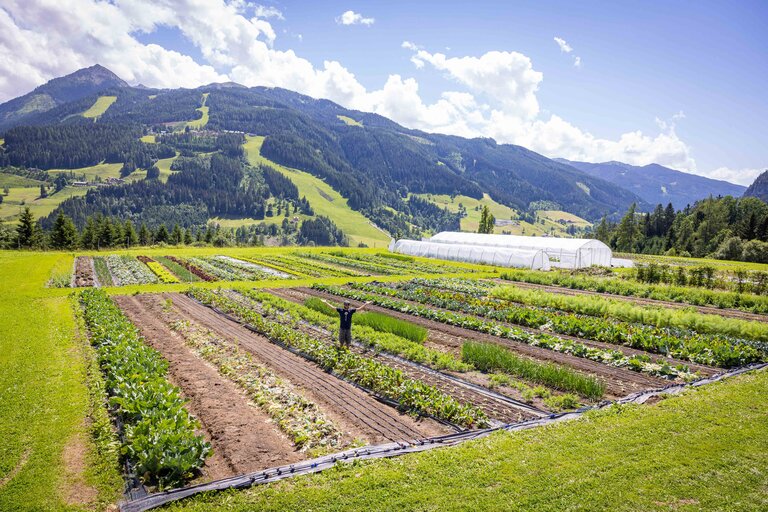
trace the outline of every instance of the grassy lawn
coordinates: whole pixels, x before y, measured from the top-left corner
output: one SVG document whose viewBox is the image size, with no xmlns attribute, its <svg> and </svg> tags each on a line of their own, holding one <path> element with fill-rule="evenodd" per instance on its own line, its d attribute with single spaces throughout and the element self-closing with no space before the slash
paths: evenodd
<svg viewBox="0 0 768 512">
<path fill-rule="evenodd" d="M 763 396 L 768 386 L 768 372 L 764 371 L 710 386 L 648 406 L 624 406 L 590 414 L 581 420 L 520 433 L 501 433 L 454 448 L 353 465 L 268 486 L 201 497 L 171 506 L 172 510 L 536 510 L 617 510 L 621 511 L 654 510 L 765 510 L 768 505 L 768 442 L 764 427 L 768 422 L 768 403 L 755 397 Z"/>
<path fill-rule="evenodd" d="M 186 126 L 193 130 L 197 130 L 201 129 L 207 125 L 209 118 L 209 108 L 206 104 L 209 93 L 203 93 L 201 103 L 201 107 L 195 110 L 202 112 L 202 116 L 200 119 L 192 121 L 186 123 Z"/>
<path fill-rule="evenodd" d="M 36 219 L 48 215 L 62 202 L 71 197 L 82 196 L 86 194 L 89 188 L 84 187 L 67 187 L 55 194 L 50 195 L 46 198 L 39 198 L 40 192 L 39 187 L 25 187 L 23 188 L 9 188 L 9 195 L 5 197 L 3 202 L 0 206 L 0 220 L 6 222 L 13 222 L 17 220 L 20 213 L 24 206 L 29 206 L 31 211 Z"/>
<path fill-rule="evenodd" d="M 99 464 L 89 443 L 86 425 L 88 391 L 85 382 L 85 365 L 81 343 L 74 335 L 74 320 L 69 300 L 63 290 L 47 290 L 43 288 L 54 265 L 72 265 L 72 255 L 56 254 L 0 252 L 0 280 L 3 284 L 0 302 L 3 320 L 0 324 L 0 461 L 0 510 L 80 510 L 101 504 L 101 508 L 118 497 L 120 481 L 116 468 L 106 468 Z"/>
<path fill-rule="evenodd" d="M 347 116 L 339 115 L 337 115 L 337 118 L 345 123 L 350 126 L 356 126 L 361 127 L 363 126 L 362 122 L 360 122 L 354 119 Z"/>
<path fill-rule="evenodd" d="M 329 185 L 318 178 L 308 173 L 294 169 L 287 168 L 270 161 L 260 155 L 260 151 L 264 138 L 259 136 L 253 137 L 247 136 L 245 148 L 249 161 L 252 165 L 267 164 L 278 170 L 290 179 L 298 187 L 300 196 L 306 196 L 316 215 L 323 215 L 332 219 L 336 224 L 350 239 L 350 245 L 357 245 L 360 241 L 371 247 L 386 247 L 390 240 L 390 236 L 373 226 L 369 220 L 359 212 L 352 210 L 348 205 L 348 201 Z"/>
<path fill-rule="evenodd" d="M 104 114 L 111 105 L 116 101 L 117 97 L 115 96 L 100 96 L 92 106 L 84 112 L 82 114 L 83 117 L 88 118 L 97 118 Z"/>
<path fill-rule="evenodd" d="M 39 186 L 43 182 L 33 179 L 6 173 L 0 173 L 0 188 L 9 187 L 9 188 L 16 187 L 37 187 L 39 191 Z"/>
<path fill-rule="evenodd" d="M 87 181 L 92 181 L 99 177 L 103 180 L 109 177 L 119 178 L 122 165 L 122 163 L 102 163 L 93 166 L 75 169 L 56 169 L 48 170 L 49 174 L 55 174 L 64 172 L 67 173 L 71 172 L 77 175 L 85 175 Z"/>
<path fill-rule="evenodd" d="M 140 138 L 141 141 L 147 143 L 156 143 L 156 136 L 153 134 L 148 134 L 150 135 L 145 135 Z"/>
<path fill-rule="evenodd" d="M 518 217 L 517 211 L 495 201 L 486 193 L 481 200 L 461 195 L 456 196 L 452 199 L 450 195 L 424 194 L 416 194 L 420 198 L 428 200 L 441 207 L 446 207 L 453 212 L 457 212 L 461 203 L 467 211 L 467 216 L 461 219 L 461 231 L 477 232 L 479 224 L 482 207 L 487 205 L 497 220 L 508 220 Z M 520 220 L 516 220 L 509 224 L 501 226 L 495 226 L 494 233 L 499 234 L 506 232 L 516 235 L 539 236 L 543 234 L 553 232 L 557 235 L 565 235 L 566 226 L 556 222 L 561 219 L 573 221 L 579 227 L 590 225 L 587 221 L 575 215 L 566 212 L 550 210 L 538 211 L 540 222 L 533 224 Z"/>
</svg>

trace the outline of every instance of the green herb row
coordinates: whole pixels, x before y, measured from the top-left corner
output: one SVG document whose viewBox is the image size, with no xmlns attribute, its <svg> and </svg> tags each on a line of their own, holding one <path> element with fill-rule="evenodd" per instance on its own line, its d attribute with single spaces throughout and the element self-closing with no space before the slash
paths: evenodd
<svg viewBox="0 0 768 512">
<path fill-rule="evenodd" d="M 555 272 L 546 273 L 522 270 L 510 270 L 499 275 L 503 279 L 538 284 L 560 286 L 568 288 L 620 295 L 683 303 L 699 306 L 709 306 L 736 309 L 757 313 L 768 313 L 768 297 L 764 296 L 677 286 L 647 284 L 611 278 L 599 278 Z"/>
<path fill-rule="evenodd" d="M 125 426 L 125 444 L 122 451 L 135 465 L 136 473 L 149 483 L 156 483 L 161 487 L 180 485 L 194 476 L 204 464 L 206 458 L 211 452 L 211 447 L 201 436 L 194 434 L 201 426 L 186 410 L 178 389 L 166 380 L 167 362 L 154 350 L 143 343 L 137 330 L 102 290 L 86 290 L 80 294 L 84 318 L 97 352 L 100 366 L 104 373 L 111 405 Z"/>
<path fill-rule="evenodd" d="M 446 420 L 465 427 L 479 427 L 487 425 L 487 417 L 481 410 L 469 405 L 464 405 L 433 387 L 408 378 L 401 372 L 373 360 L 362 357 L 345 350 L 340 350 L 278 322 L 271 321 L 254 311 L 228 298 L 208 290 L 192 289 L 188 294 L 205 304 L 216 307 L 239 318 L 267 337 L 291 347 L 303 353 L 317 362 L 320 366 L 399 403 L 405 408 Z"/>
<path fill-rule="evenodd" d="M 543 333 L 530 333 L 522 329 L 492 321 L 449 311 L 436 310 L 422 305 L 411 304 L 394 298 L 376 295 L 359 290 L 319 284 L 314 284 L 313 288 L 336 295 L 363 301 L 369 301 L 379 306 L 452 325 L 560 352 L 618 367 L 625 367 L 632 370 L 664 378 L 679 378 L 685 380 L 696 379 L 698 375 L 691 372 L 686 365 L 671 366 L 666 362 L 654 363 L 648 355 L 625 356 L 621 351 L 590 347 L 582 343 Z"/>
<path fill-rule="evenodd" d="M 723 336 L 623 322 L 615 319 L 578 315 L 480 298 L 461 292 L 445 291 L 435 288 L 422 286 L 413 282 L 403 282 L 388 286 L 373 284 L 353 284 L 354 288 L 426 304 L 532 328 L 545 328 L 559 334 L 567 335 L 620 345 L 709 365 L 723 367 L 739 366 L 761 360 L 765 356 L 759 350 L 743 341 Z"/>
</svg>

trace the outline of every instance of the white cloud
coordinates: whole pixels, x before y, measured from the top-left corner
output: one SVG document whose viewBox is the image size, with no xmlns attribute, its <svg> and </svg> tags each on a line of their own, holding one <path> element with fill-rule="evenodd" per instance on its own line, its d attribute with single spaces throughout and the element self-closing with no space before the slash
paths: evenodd
<svg viewBox="0 0 768 512">
<path fill-rule="evenodd" d="M 275 18 L 281 20 L 285 19 L 283 14 L 280 10 L 273 6 L 254 5 L 253 15 L 258 18 L 266 18 L 264 19 Z"/>
<path fill-rule="evenodd" d="M 581 63 L 581 57 L 577 56 L 575 56 L 574 61 L 574 67 L 580 68 L 582 64 Z"/>
<path fill-rule="evenodd" d="M 562 52 L 567 53 L 571 53 L 573 49 L 565 40 L 559 37 L 554 37 L 554 40 L 557 44 Z"/>
<path fill-rule="evenodd" d="M 349 10 L 343 13 L 335 19 L 337 24 L 346 25 L 354 25 L 359 24 L 369 26 L 375 23 L 375 18 L 365 18 L 362 14 Z"/>
<path fill-rule="evenodd" d="M 764 168 L 758 169 L 745 168 L 747 169 L 733 169 L 726 167 L 721 167 L 708 172 L 698 173 L 709 178 L 722 180 L 737 184 L 747 186 L 751 185 L 757 177 L 768 169 L 768 165 Z"/>
<path fill-rule="evenodd" d="M 112 3 L 90 0 L 70 0 L 54 3 L 43 0 L 4 0 L 0 13 L 0 102 L 24 93 L 47 80 L 99 62 L 133 84 L 142 83 L 151 87 L 193 87 L 216 81 L 232 80 L 243 84 L 282 87 L 318 98 L 327 98 L 350 108 L 379 113 L 411 128 L 471 137 L 493 137 L 500 142 L 519 144 L 549 156 L 591 161 L 619 160 L 640 165 L 653 162 L 688 171 L 697 170 L 689 146 L 676 135 L 674 123 L 685 116 L 682 112 L 659 124 L 659 133 L 630 132 L 613 139 L 600 139 L 555 115 L 542 112 L 536 95 L 544 78 L 527 56 L 517 52 L 491 51 L 479 56 L 450 57 L 440 53 L 431 53 L 407 40 L 401 46 L 408 51 L 414 64 L 443 74 L 450 83 L 433 103 L 423 101 L 417 80 L 392 73 L 380 89 L 369 90 L 359 82 L 353 73 L 337 61 L 325 61 L 319 68 L 290 50 L 275 50 L 276 33 L 270 23 L 254 9 L 252 18 L 247 13 L 253 5 L 240 0 L 116 0 Z M 138 32 L 151 32 L 162 26 L 175 27 L 199 50 L 204 61 L 197 63 L 190 57 L 152 44 L 142 44 L 133 35 Z"/>
</svg>

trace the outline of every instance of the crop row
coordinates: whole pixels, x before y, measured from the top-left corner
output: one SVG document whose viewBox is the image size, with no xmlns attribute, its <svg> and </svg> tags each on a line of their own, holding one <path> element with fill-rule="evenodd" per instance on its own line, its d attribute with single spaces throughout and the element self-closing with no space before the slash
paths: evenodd
<svg viewBox="0 0 768 512">
<path fill-rule="evenodd" d="M 153 284 L 158 282 L 157 277 L 151 272 L 147 266 L 141 263 L 135 258 L 131 256 L 107 255 L 105 260 L 110 273 L 116 286 L 139 284 Z"/>
<path fill-rule="evenodd" d="M 425 287 L 412 282 L 407 282 L 386 286 L 358 284 L 352 286 L 359 289 L 421 303 L 536 329 L 545 328 L 555 333 L 615 344 L 688 360 L 692 362 L 723 367 L 739 366 L 760 360 L 763 355 L 755 348 L 737 340 L 717 335 L 709 335 L 686 331 L 625 322 L 613 319 L 571 314 L 562 312 L 475 297 L 468 294 Z"/>
<path fill-rule="evenodd" d="M 319 448 L 337 448 L 341 443 L 343 432 L 321 412 L 317 405 L 296 392 L 291 385 L 276 375 L 267 367 L 254 361 L 250 354 L 241 350 L 235 343 L 228 342 L 208 330 L 191 326 L 188 321 L 178 321 L 171 324 L 171 328 L 180 333 L 188 345 L 199 355 L 214 365 L 224 375 L 240 386 L 257 405 L 266 411 L 280 429 L 288 435 L 300 450 L 315 450 Z"/>
<path fill-rule="evenodd" d="M 190 295 L 205 304 L 216 307 L 239 318 L 270 339 L 296 349 L 315 361 L 322 367 L 390 399 L 397 401 L 404 407 L 419 413 L 426 414 L 452 422 L 465 427 L 479 427 L 487 424 L 487 418 L 481 410 L 469 405 L 464 405 L 433 387 L 416 380 L 409 379 L 400 371 L 389 367 L 371 359 L 365 358 L 346 350 L 340 350 L 280 322 L 270 320 L 231 299 L 207 290 L 191 289 Z"/>
<path fill-rule="evenodd" d="M 159 256 L 154 259 L 165 267 L 181 281 L 186 283 L 193 282 L 199 282 L 201 278 L 184 266 L 173 259 L 169 256 Z"/>
<path fill-rule="evenodd" d="M 375 275 L 388 275 L 401 273 L 399 270 L 387 265 L 369 262 L 361 259 L 359 260 L 347 258 L 340 252 L 335 254 L 323 252 L 296 253 L 303 258 L 310 259 L 360 270 L 368 274 Z"/>
<path fill-rule="evenodd" d="M 316 261 L 309 261 L 299 257 L 288 255 L 263 255 L 258 258 L 265 263 L 273 265 L 277 268 L 289 269 L 311 277 L 345 277 L 362 275 L 361 273 L 350 269 L 345 269 L 328 265 L 324 265 Z"/>
<path fill-rule="evenodd" d="M 137 474 L 146 481 L 163 487 L 181 484 L 195 475 L 211 452 L 210 445 L 194 432 L 200 428 L 199 422 L 190 416 L 178 389 L 166 380 L 167 362 L 154 350 L 143 343 L 137 330 L 102 290 L 86 290 L 80 294 L 84 318 L 98 355 L 99 365 L 104 373 L 111 406 L 125 427 L 123 452 L 134 463 Z"/>
<path fill-rule="evenodd" d="M 186 260 L 173 256 L 165 256 L 168 260 L 182 267 L 188 271 L 195 276 L 204 281 L 210 282 L 211 281 L 215 281 L 216 277 L 212 275 L 207 273 L 192 263 Z"/>
<path fill-rule="evenodd" d="M 417 343 L 423 343 L 427 337 L 427 330 L 423 327 L 410 322 L 379 313 L 375 312 L 362 312 L 355 315 L 354 319 L 355 325 L 362 325 L 370 327 L 377 331 L 391 333 Z M 309 308 L 336 319 L 338 316 L 336 309 L 328 305 L 319 299 L 312 297 L 305 300 L 304 305 Z"/>
<path fill-rule="evenodd" d="M 533 306 L 548 308 L 596 317 L 613 318 L 634 323 L 691 330 L 699 333 L 716 334 L 736 338 L 735 343 L 753 346 L 762 353 L 768 354 L 768 323 L 718 316 L 671 308 L 661 308 L 654 306 L 643 306 L 608 297 L 593 295 L 578 295 L 574 296 L 535 290 L 521 289 L 513 285 L 501 286 L 485 281 L 456 278 L 424 279 L 417 278 L 412 280 L 414 284 L 457 292 L 478 298 L 487 297 Z"/>
<path fill-rule="evenodd" d="M 353 328 L 354 337 L 364 345 L 395 354 L 415 362 L 428 365 L 436 369 L 446 369 L 462 372 L 473 370 L 488 370 L 476 364 L 471 355 L 473 351 L 466 351 L 462 348 L 461 362 L 450 354 L 427 348 L 413 342 L 408 343 L 396 336 L 384 336 L 379 332 L 373 332 L 367 327 L 361 326 L 356 319 Z M 588 398 L 601 398 L 605 390 L 604 384 L 594 377 L 583 375 L 563 366 L 510 355 L 507 359 L 514 359 L 519 363 L 514 367 L 510 366 L 491 368 L 493 370 L 499 370 L 535 383 L 541 384 L 563 391 L 574 391 Z M 293 321 L 302 320 L 323 328 L 334 334 L 338 332 L 337 328 L 338 322 L 319 316 L 313 311 L 265 293 L 247 292 L 248 296 L 258 301 L 263 301 L 292 316 Z"/>
<path fill-rule="evenodd" d="M 179 279 L 161 264 L 153 259 L 146 256 L 138 256 L 137 259 L 146 265 L 157 277 L 162 283 L 178 283 Z"/>
<path fill-rule="evenodd" d="M 214 259 L 218 261 L 222 261 L 231 266 L 238 269 L 251 274 L 253 279 L 292 279 L 296 277 L 291 274 L 276 270 L 245 259 L 240 259 L 227 256 L 215 256 Z"/>
<path fill-rule="evenodd" d="M 414 342 L 391 333 L 381 332 L 368 326 L 362 325 L 356 319 L 353 324 L 352 331 L 355 338 L 366 346 L 394 354 L 414 362 L 428 365 L 436 369 L 457 371 L 462 372 L 471 370 L 470 366 L 463 363 L 447 353 L 425 347 L 423 344 Z M 245 296 L 268 307 L 274 308 L 283 314 L 290 316 L 293 324 L 303 321 L 325 329 L 333 336 L 338 336 L 338 320 L 308 307 L 295 304 L 268 293 L 253 291 L 246 291 Z"/>
<path fill-rule="evenodd" d="M 560 352 L 618 367 L 624 367 L 637 371 L 664 378 L 679 378 L 687 381 L 696 378 L 697 374 L 692 373 L 686 365 L 672 366 L 665 362 L 655 363 L 646 355 L 636 355 L 628 356 L 617 350 L 591 347 L 579 342 L 544 333 L 531 333 L 517 327 L 506 325 L 491 319 L 483 319 L 450 311 L 443 311 L 417 304 L 412 304 L 395 298 L 372 294 L 362 290 L 315 284 L 313 288 L 333 294 L 361 301 L 369 301 L 382 307 L 477 331 Z"/>
<path fill-rule="evenodd" d="M 552 285 L 575 289 L 629 296 L 682 303 L 698 306 L 708 306 L 737 309 L 757 313 L 768 313 L 768 297 L 759 295 L 677 286 L 648 284 L 611 278 L 600 278 L 556 272 L 547 273 L 523 270 L 509 270 L 499 275 L 503 279 L 545 285 Z"/>
<path fill-rule="evenodd" d="M 435 263 L 418 262 L 415 258 L 405 255 L 384 253 L 376 254 L 367 254 L 344 253 L 340 251 L 336 252 L 329 252 L 328 254 L 349 260 L 363 261 L 372 264 L 385 266 L 390 272 L 401 274 L 438 274 L 464 272 L 469 273 L 475 272 L 475 270 Z"/>
</svg>

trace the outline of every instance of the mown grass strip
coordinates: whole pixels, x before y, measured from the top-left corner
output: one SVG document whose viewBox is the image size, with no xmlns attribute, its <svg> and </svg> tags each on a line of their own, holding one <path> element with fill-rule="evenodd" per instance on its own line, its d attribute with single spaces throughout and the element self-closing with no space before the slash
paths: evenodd
<svg viewBox="0 0 768 512">
<path fill-rule="evenodd" d="M 412 323 L 377 312 L 363 312 L 357 313 L 354 317 L 354 323 L 358 325 L 370 327 L 377 331 L 391 333 L 416 343 L 423 343 L 427 337 L 427 329 Z M 304 305 L 309 308 L 324 314 L 330 317 L 337 317 L 338 313 L 334 308 L 328 305 L 318 298 L 314 297 L 305 300 Z"/>
<path fill-rule="evenodd" d="M 562 366 L 521 357 L 507 349 L 496 344 L 472 342 L 464 342 L 462 349 L 462 360 L 485 372 L 502 371 L 506 373 L 562 391 L 575 392 L 589 399 L 599 399 L 605 395 L 605 383 L 594 377 L 583 375 Z"/>
</svg>

